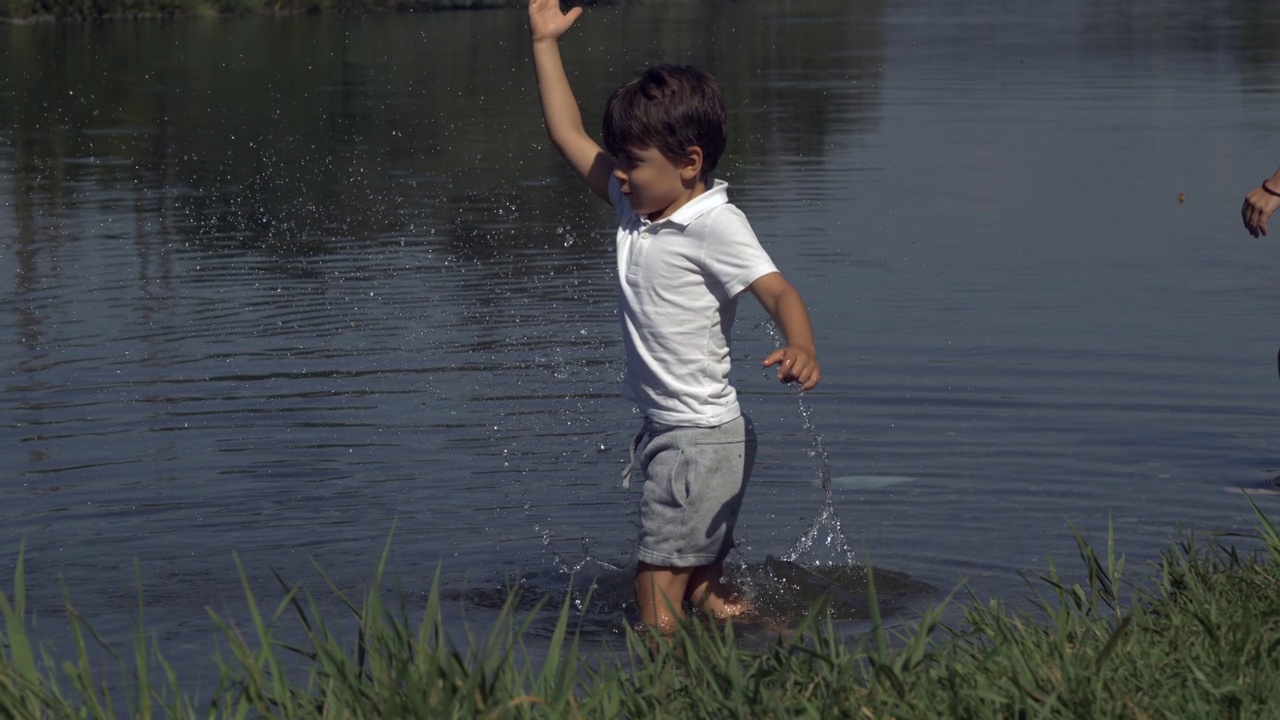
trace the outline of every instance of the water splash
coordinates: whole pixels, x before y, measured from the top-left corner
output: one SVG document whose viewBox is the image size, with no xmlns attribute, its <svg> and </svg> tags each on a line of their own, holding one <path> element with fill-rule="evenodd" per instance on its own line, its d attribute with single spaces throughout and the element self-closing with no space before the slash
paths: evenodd
<svg viewBox="0 0 1280 720">
<path fill-rule="evenodd" d="M 810 435 L 812 444 L 810 455 L 818 460 L 817 477 L 824 494 L 822 506 L 808 528 L 783 556 L 784 561 L 796 562 L 813 551 L 819 542 L 838 557 L 831 564 L 855 565 L 854 553 L 844 534 L 841 523 L 835 508 L 831 478 L 829 458 L 822 435 L 815 429 L 812 410 L 802 394 L 798 394 L 797 401 L 804 429 Z"/>
<path fill-rule="evenodd" d="M 822 435 L 816 431 L 811 408 L 802 392 L 798 392 L 796 397 L 802 424 L 812 441 L 809 455 L 817 460 L 817 479 L 823 490 L 824 496 L 822 506 L 806 530 L 781 558 L 788 562 L 799 562 L 803 559 L 815 565 L 835 565 L 852 566 L 856 564 L 854 554 L 845 536 L 834 504 L 829 457 Z M 780 348 L 784 341 L 776 326 L 770 322 L 763 322 L 762 325 L 769 333 Z M 815 550 L 824 547 L 836 558 L 825 561 L 811 557 Z"/>
<path fill-rule="evenodd" d="M 582 542 L 582 556 L 576 561 L 570 561 L 553 549 L 553 566 L 560 580 L 567 581 L 566 589 L 571 595 L 574 607 L 581 615 L 591 611 L 603 617 L 622 610 L 625 603 L 631 599 L 628 593 L 631 573 L 625 568 L 591 555 L 588 539 L 584 538 Z M 600 587 L 609 587 L 611 592 L 597 593 Z M 549 545 L 550 540 L 548 536 L 543 543 Z"/>
</svg>

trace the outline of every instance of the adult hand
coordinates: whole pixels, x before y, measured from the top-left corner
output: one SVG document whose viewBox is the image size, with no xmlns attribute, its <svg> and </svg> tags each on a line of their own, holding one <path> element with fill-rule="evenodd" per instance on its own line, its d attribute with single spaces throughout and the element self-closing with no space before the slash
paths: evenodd
<svg viewBox="0 0 1280 720">
<path fill-rule="evenodd" d="M 1274 176 L 1248 193 L 1245 198 L 1242 209 L 1242 218 L 1247 231 L 1255 238 L 1266 235 L 1267 223 L 1272 214 L 1280 207 L 1280 196 L 1270 191 L 1280 188 L 1276 183 L 1280 181 Z M 1267 187 L 1270 182 L 1270 188 Z"/>
</svg>

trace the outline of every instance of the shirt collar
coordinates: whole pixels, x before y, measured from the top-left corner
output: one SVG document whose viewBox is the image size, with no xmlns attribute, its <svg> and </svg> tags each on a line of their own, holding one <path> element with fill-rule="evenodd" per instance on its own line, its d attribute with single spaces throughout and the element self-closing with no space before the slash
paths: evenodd
<svg viewBox="0 0 1280 720">
<path fill-rule="evenodd" d="M 714 208 L 728 203 L 727 189 L 729 185 L 725 180 L 715 179 L 711 187 L 679 208 L 671 215 L 653 224 L 664 224 L 669 223 L 674 225 L 687 226 L 704 213 Z"/>
</svg>

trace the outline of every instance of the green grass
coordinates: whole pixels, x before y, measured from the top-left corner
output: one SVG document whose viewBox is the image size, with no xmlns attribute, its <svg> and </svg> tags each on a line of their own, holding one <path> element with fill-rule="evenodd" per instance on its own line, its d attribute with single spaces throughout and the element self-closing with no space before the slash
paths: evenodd
<svg viewBox="0 0 1280 720">
<path fill-rule="evenodd" d="M 302 588 L 284 586 L 283 600 L 265 607 L 244 584 L 249 621 L 244 628 L 211 612 L 226 649 L 216 652 L 217 679 L 211 693 L 185 688 L 146 631 L 140 599 L 132 647 L 104 669 L 89 660 L 101 641 L 67 599 L 74 657 L 59 659 L 30 640 L 21 556 L 8 594 L 0 593 L 0 717 L 272 718 L 650 718 L 883 718 L 1246 718 L 1267 716 L 1280 694 L 1280 532 L 1259 510 L 1259 531 L 1247 539 L 1257 550 L 1243 554 L 1219 538 L 1201 546 L 1192 536 L 1170 547 L 1144 583 L 1129 583 L 1110 537 L 1101 556 L 1077 533 L 1081 562 L 1080 582 L 1072 582 L 1052 566 L 1032 583 L 1034 603 L 1020 610 L 974 596 L 950 600 L 964 620 L 944 625 L 948 604 L 928 609 L 908 625 L 890 631 L 876 614 L 868 637 L 852 642 L 817 611 L 789 637 L 760 648 L 737 640 L 734 627 L 692 620 L 667 639 L 627 632 L 625 649 L 583 648 L 570 597 L 559 607 L 554 632 L 531 653 L 524 640 L 539 609 L 521 614 L 512 595 L 494 626 L 458 640 L 445 631 L 438 576 L 424 608 L 384 600 L 385 551 L 363 598 L 352 599 L 330 586 L 355 622 L 340 617 L 345 634 L 323 616 L 318 602 Z M 306 641 L 290 644 L 278 639 L 283 630 Z"/>
</svg>

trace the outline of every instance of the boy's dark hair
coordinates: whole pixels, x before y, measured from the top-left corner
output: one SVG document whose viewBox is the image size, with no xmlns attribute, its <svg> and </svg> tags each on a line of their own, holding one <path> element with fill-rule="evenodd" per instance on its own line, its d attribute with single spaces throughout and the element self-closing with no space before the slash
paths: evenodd
<svg viewBox="0 0 1280 720">
<path fill-rule="evenodd" d="M 603 120 L 603 136 L 606 149 L 616 157 L 632 147 L 653 147 L 669 160 L 676 161 L 684 157 L 689 147 L 698 146 L 703 154 L 702 178 L 704 182 L 716 167 L 726 145 L 728 120 L 725 102 L 714 77 L 692 66 L 659 65 L 648 69 L 615 91 L 607 102 Z"/>
</svg>

